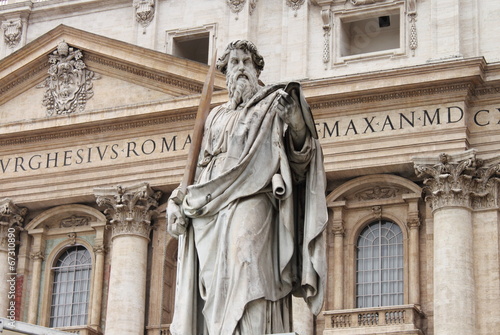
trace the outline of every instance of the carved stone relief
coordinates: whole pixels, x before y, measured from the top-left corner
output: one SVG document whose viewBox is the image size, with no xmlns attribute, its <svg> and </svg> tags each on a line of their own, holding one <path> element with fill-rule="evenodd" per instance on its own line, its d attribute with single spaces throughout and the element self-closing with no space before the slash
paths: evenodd
<svg viewBox="0 0 500 335">
<path fill-rule="evenodd" d="M 422 158 L 414 158 L 415 170 L 418 177 L 427 177 L 424 181 L 425 186 L 424 191 L 426 194 L 426 201 L 430 201 L 431 206 L 434 210 L 440 208 L 450 206 L 459 206 L 477 209 L 484 208 L 491 208 L 498 205 L 498 185 L 500 174 L 500 158 L 485 160 L 477 158 L 475 150 L 471 150 L 461 155 L 449 155 L 444 153 L 440 155 L 439 161 L 433 163 L 430 159 Z"/>
<path fill-rule="evenodd" d="M 325 6 L 321 11 L 321 15 L 323 23 L 324 44 L 323 51 L 323 62 L 324 64 L 328 64 L 330 60 L 330 45 L 331 27 L 332 29 L 331 20 L 331 10 L 329 6 Z"/>
<path fill-rule="evenodd" d="M 73 215 L 73 216 L 66 218 L 62 219 L 60 222 L 60 227 L 63 228 L 73 227 L 84 226 L 89 225 L 90 219 L 90 217 L 84 216 L 77 216 Z"/>
<path fill-rule="evenodd" d="M 49 57 L 50 66 L 48 71 L 49 77 L 46 78 L 44 82 L 38 85 L 37 88 L 46 88 L 43 101 L 43 105 L 47 108 L 47 115 L 63 115 L 84 111 L 87 100 L 91 98 L 94 94 L 92 81 L 101 77 L 88 69 L 82 59 L 83 55 L 82 51 L 73 48 L 63 41 L 58 45 L 57 49 Z"/>
<path fill-rule="evenodd" d="M 153 216 L 157 214 L 155 211 L 158 205 L 158 201 L 162 194 L 160 191 L 154 192 L 146 182 L 132 187 L 123 187 L 119 186 L 112 188 L 101 188 L 95 189 L 96 201 L 99 206 L 106 207 L 105 214 L 109 216 L 111 227 L 112 225 L 112 238 L 121 235 L 137 235 L 143 237 L 148 238 L 152 228 L 151 221 Z"/>
<path fill-rule="evenodd" d="M 19 43 L 21 39 L 22 31 L 22 23 L 21 18 L 17 18 L 19 19 L 10 20 L 2 22 L 2 29 L 4 33 L 4 40 L 6 44 L 9 48 L 15 48 Z"/>
<path fill-rule="evenodd" d="M 154 0 L 134 0 L 134 7 L 136 11 L 136 18 L 137 22 L 143 26 L 144 28 L 148 26 L 150 24 L 154 17 L 155 9 L 155 4 Z"/>
<path fill-rule="evenodd" d="M 386 0 L 350 0 L 351 3 L 356 6 L 360 5 L 373 4 L 377 2 L 381 2 Z"/>
<path fill-rule="evenodd" d="M 303 4 L 304 4 L 305 0 L 286 0 L 286 4 L 295 11 L 295 17 L 297 14 L 297 12 Z"/>
<path fill-rule="evenodd" d="M 241 12 L 244 6 L 246 0 L 227 0 L 227 3 L 232 12 L 237 13 Z"/>
<path fill-rule="evenodd" d="M 377 186 L 372 188 L 363 190 L 355 194 L 354 197 L 356 200 L 361 201 L 375 200 L 393 198 L 397 196 L 400 192 L 400 190 L 396 188 L 392 187 L 383 187 Z"/>
</svg>

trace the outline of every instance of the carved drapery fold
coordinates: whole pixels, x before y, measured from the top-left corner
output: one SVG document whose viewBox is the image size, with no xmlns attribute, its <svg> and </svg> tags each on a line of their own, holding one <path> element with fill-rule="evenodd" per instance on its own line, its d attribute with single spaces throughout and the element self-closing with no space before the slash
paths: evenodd
<svg viewBox="0 0 500 335">
<path fill-rule="evenodd" d="M 82 51 L 70 47 L 66 42 L 62 41 L 54 52 L 49 57 L 50 66 L 48 72 L 49 76 L 40 84 L 36 88 L 46 88 L 42 104 L 47 108 L 47 116 L 70 114 L 76 112 L 83 112 L 87 101 L 94 95 L 92 80 L 99 79 L 99 75 L 87 69 L 83 59 L 83 55 Z"/>
<path fill-rule="evenodd" d="M 427 177 L 424 181 L 425 186 L 424 191 L 426 194 L 426 201 L 430 201 L 431 206 L 433 210 L 449 206 L 459 206 L 474 209 L 487 208 L 491 208 L 498 205 L 498 182 L 500 174 L 500 158 L 484 160 L 477 158 L 475 150 L 469 150 L 463 154 L 455 155 L 442 154 L 438 158 L 414 158 L 414 162 L 415 172 L 418 177 Z"/>
<path fill-rule="evenodd" d="M 136 235 L 149 239 L 150 232 L 153 227 L 151 223 L 153 217 L 157 215 L 156 209 L 158 206 L 158 201 L 163 192 L 158 191 L 154 192 L 146 182 L 138 185 L 130 187 L 124 187 L 120 186 L 109 188 L 98 188 L 94 190 L 97 199 L 96 201 L 99 206 L 107 207 L 104 212 L 109 218 L 112 229 L 112 238 L 121 235 Z"/>
<path fill-rule="evenodd" d="M 21 18 L 16 18 L 18 19 L 9 20 L 2 22 L 1 27 L 3 31 L 5 44 L 10 48 L 14 48 L 18 45 L 21 40 L 22 30 L 22 22 Z"/>
<path fill-rule="evenodd" d="M 133 4 L 136 12 L 136 19 L 139 24 L 145 28 L 150 24 L 154 17 L 155 11 L 155 4 L 154 0 L 134 0 Z"/>
</svg>

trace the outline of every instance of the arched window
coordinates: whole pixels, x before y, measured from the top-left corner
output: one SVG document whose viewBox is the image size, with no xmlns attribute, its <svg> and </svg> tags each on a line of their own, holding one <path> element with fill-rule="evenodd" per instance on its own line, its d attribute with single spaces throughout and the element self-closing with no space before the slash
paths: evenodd
<svg viewBox="0 0 500 335">
<path fill-rule="evenodd" d="M 390 221 L 385 220 L 381 220 L 369 224 L 361 233 L 357 242 L 356 275 L 356 307 L 363 308 L 398 305 L 403 305 L 403 237 L 401 229 L 398 225 Z"/>
<path fill-rule="evenodd" d="M 51 306 L 50 319 L 50 327 L 62 327 L 82 325 L 87 324 L 89 294 L 90 290 L 91 256 L 88 250 L 82 246 L 76 246 L 66 249 L 60 257 L 56 260 L 55 265 L 52 269 L 54 274 L 53 280 Z"/>
</svg>

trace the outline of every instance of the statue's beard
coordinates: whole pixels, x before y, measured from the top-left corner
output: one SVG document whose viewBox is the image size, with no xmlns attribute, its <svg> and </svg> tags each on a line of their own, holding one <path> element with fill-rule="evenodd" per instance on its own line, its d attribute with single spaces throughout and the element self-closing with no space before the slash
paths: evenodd
<svg viewBox="0 0 500 335">
<path fill-rule="evenodd" d="M 227 84 L 229 96 L 229 109 L 234 109 L 241 104 L 246 104 L 254 95 L 258 90 L 258 85 L 257 76 L 245 75 L 247 77 L 241 77 L 241 73 L 239 72 L 227 77 Z"/>
</svg>

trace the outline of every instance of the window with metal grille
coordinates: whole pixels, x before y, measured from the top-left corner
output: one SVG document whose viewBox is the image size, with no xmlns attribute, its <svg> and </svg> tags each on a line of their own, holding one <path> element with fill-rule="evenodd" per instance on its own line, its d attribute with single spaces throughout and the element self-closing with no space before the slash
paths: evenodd
<svg viewBox="0 0 500 335">
<path fill-rule="evenodd" d="M 52 269 L 54 275 L 53 278 L 52 295 L 50 319 L 50 327 L 62 327 L 82 325 L 87 324 L 89 294 L 90 290 L 91 256 L 88 250 L 82 246 L 76 246 L 66 249 L 60 257 L 56 260 L 55 265 Z"/>
<path fill-rule="evenodd" d="M 363 308 L 398 305 L 403 305 L 403 237 L 401 229 L 398 225 L 390 221 L 384 220 L 379 220 L 368 225 L 361 233 L 357 241 L 356 278 L 356 307 Z"/>
</svg>

